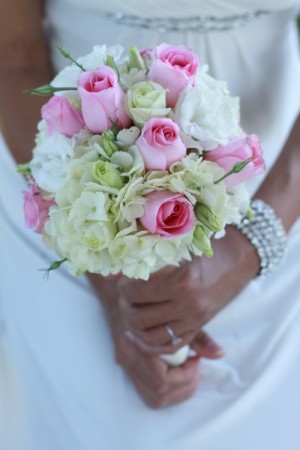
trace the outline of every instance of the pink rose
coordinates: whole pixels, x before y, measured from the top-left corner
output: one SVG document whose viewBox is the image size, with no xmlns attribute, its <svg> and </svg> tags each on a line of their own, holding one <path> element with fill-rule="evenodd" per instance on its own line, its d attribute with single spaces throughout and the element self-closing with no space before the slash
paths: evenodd
<svg viewBox="0 0 300 450">
<path fill-rule="evenodd" d="M 124 93 L 118 82 L 117 76 L 113 69 L 107 66 L 103 66 L 96 70 L 83 72 L 80 77 L 78 83 L 79 87 L 78 91 L 82 102 L 82 112 L 84 120 L 88 128 L 94 133 L 101 133 L 106 130 L 111 129 L 115 124 L 120 128 L 126 128 L 130 125 L 131 120 L 125 111 L 123 105 Z"/>
<path fill-rule="evenodd" d="M 32 183 L 30 187 L 30 191 L 23 191 L 23 204 L 25 223 L 26 228 L 34 228 L 34 232 L 41 234 L 43 231 L 45 222 L 46 222 L 49 216 L 49 208 L 55 204 L 55 200 L 47 200 L 43 198 L 41 193 L 36 183 Z"/>
<path fill-rule="evenodd" d="M 184 46 L 174 46 L 164 43 L 155 48 L 156 57 L 150 69 L 148 77 L 164 87 L 164 88 L 168 89 L 167 98 L 167 106 L 174 108 L 181 93 L 187 85 L 195 86 L 196 75 L 199 65 L 199 59 L 191 50 Z"/>
<path fill-rule="evenodd" d="M 59 132 L 70 138 L 76 133 L 80 131 L 84 126 L 84 122 L 81 113 L 74 109 L 66 98 L 59 96 L 54 96 L 43 106 L 41 111 L 42 117 L 45 120 L 48 133 L 50 135 L 54 132 Z"/>
<path fill-rule="evenodd" d="M 219 146 L 214 150 L 207 152 L 205 159 L 214 162 L 219 166 L 224 169 L 226 173 L 230 171 L 236 163 L 242 162 L 252 157 L 252 159 L 239 173 L 235 173 L 227 177 L 225 180 L 227 187 L 231 188 L 255 176 L 262 174 L 265 170 L 265 163 L 262 154 L 262 148 L 259 140 L 256 135 L 253 134 L 248 136 L 247 135 L 240 139 L 229 142 L 226 146 Z"/>
<path fill-rule="evenodd" d="M 193 206 L 184 195 L 175 193 L 170 191 L 155 191 L 147 195 L 147 201 L 144 207 L 144 215 L 139 219 L 144 228 L 153 234 L 158 234 L 165 238 L 171 238 L 186 234 L 195 228 L 196 221 Z"/>
<path fill-rule="evenodd" d="M 146 170 L 168 170 L 171 165 L 175 162 L 186 156 L 186 148 L 180 137 L 179 128 L 175 122 L 168 118 L 151 118 L 144 126 L 139 137 L 136 142 L 144 161 Z"/>
</svg>

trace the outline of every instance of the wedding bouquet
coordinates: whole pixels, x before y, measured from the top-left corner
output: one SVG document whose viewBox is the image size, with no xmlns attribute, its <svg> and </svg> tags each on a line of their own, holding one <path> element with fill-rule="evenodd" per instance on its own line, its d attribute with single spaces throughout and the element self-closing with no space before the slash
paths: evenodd
<svg viewBox="0 0 300 450">
<path fill-rule="evenodd" d="M 193 255 L 212 255 L 211 237 L 222 237 L 227 224 L 238 223 L 249 209 L 249 198 L 243 182 L 265 171 L 261 145 L 256 135 L 248 135 L 240 128 L 239 99 L 230 95 L 225 83 L 212 78 L 193 52 L 186 47 L 162 44 L 154 49 L 139 50 L 132 46 L 125 58 L 121 47 L 94 46 L 93 52 L 75 61 L 66 49 L 60 48 L 62 54 L 73 63 L 61 71 L 51 84 L 27 91 L 38 95 L 53 95 L 42 109 L 32 160 L 27 165 L 19 166 L 19 171 L 27 175 L 30 185 L 29 190 L 24 192 L 25 225 L 42 234 L 45 244 L 56 251 L 59 258 L 48 270 L 54 269 L 65 263 L 73 274 L 79 275 L 87 271 L 105 276 L 122 273 L 128 277 L 147 280 L 150 274 L 168 265 L 179 265 L 182 260 L 190 260 Z"/>
</svg>

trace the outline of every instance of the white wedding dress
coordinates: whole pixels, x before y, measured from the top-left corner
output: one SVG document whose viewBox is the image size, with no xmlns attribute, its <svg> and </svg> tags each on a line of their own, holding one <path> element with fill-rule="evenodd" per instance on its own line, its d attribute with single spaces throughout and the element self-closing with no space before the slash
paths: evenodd
<svg viewBox="0 0 300 450">
<path fill-rule="evenodd" d="M 2 142 L 0 148 L 0 288 L 2 327 L 0 341 L 10 359 L 19 395 L 17 408 L 18 418 L 14 423 L 13 436 L 8 436 L 12 423 L 9 390 L 3 374 L 9 369 L 0 361 L 0 399 L 6 411 L 0 418 L 0 450 L 235 450 L 299 450 L 300 435 L 300 225 L 296 223 L 290 234 L 287 259 L 282 270 L 265 280 L 254 280 L 233 302 L 208 324 L 207 329 L 226 349 L 226 356 L 218 361 L 201 360 L 203 379 L 193 397 L 184 403 L 161 410 L 151 410 L 141 400 L 130 380 L 114 360 L 114 352 L 104 314 L 85 277 L 73 278 L 62 269 L 52 273 L 48 282 L 44 281 L 38 269 L 46 267 L 55 257 L 45 250 L 38 236 L 23 227 L 22 198 L 23 181 L 15 172 L 15 166 Z M 241 97 L 242 124 L 247 131 L 257 133 L 263 142 L 269 168 L 279 153 L 299 111 L 300 91 L 298 36 L 294 21 L 298 2 L 294 0 L 142 0 L 112 1 L 86 0 L 49 0 L 47 8 L 49 34 L 52 41 L 61 42 L 76 56 L 87 54 L 95 43 L 119 44 L 152 47 L 162 41 L 187 45 L 199 54 L 201 61 L 209 64 L 212 75 L 228 81 L 231 92 Z M 173 18 L 205 16 L 204 31 L 170 30 L 170 19 L 148 28 L 141 28 L 141 20 L 127 16 Z M 58 70 L 63 65 L 53 49 L 53 61 Z M 214 28 L 229 28 L 220 32 Z"/>
</svg>

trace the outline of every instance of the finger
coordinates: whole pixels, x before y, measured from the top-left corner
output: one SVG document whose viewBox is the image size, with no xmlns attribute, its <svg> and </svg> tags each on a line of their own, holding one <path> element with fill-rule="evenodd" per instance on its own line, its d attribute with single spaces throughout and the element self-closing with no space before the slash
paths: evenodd
<svg viewBox="0 0 300 450">
<path fill-rule="evenodd" d="M 144 378 L 139 377 L 135 371 L 129 371 L 128 373 L 142 397 L 150 407 L 157 408 L 165 407 L 179 403 L 189 398 L 193 394 L 197 387 L 201 377 L 198 367 L 198 363 L 193 362 L 189 365 L 197 364 L 197 369 L 192 372 L 190 377 L 190 370 L 185 369 L 180 375 L 181 375 L 175 384 L 170 382 L 170 373 L 167 377 L 161 385 L 162 386 L 152 386 L 147 383 Z"/>
<path fill-rule="evenodd" d="M 117 287 L 120 295 L 125 297 L 129 302 L 139 304 L 160 302 L 166 300 L 170 295 L 166 290 L 164 284 L 166 283 L 158 283 L 153 281 L 150 276 L 148 281 L 140 280 L 131 280 L 129 281 L 123 278 L 117 282 Z"/>
<path fill-rule="evenodd" d="M 128 345 L 126 349 L 126 354 L 128 353 L 128 349 L 130 349 L 130 357 L 126 358 L 125 364 L 122 366 L 129 366 L 133 367 L 134 372 L 138 374 L 142 378 L 146 380 L 148 384 L 152 384 L 154 386 L 159 386 L 160 382 L 165 379 L 168 369 L 168 365 L 163 361 L 155 355 L 147 353 L 142 348 L 135 344 L 134 339 L 129 339 L 126 331 L 125 335 L 128 342 Z"/>
<path fill-rule="evenodd" d="M 141 330 L 140 327 L 136 328 L 131 327 L 129 322 L 127 323 L 128 329 L 138 338 L 148 346 L 156 349 L 155 353 L 163 351 L 168 353 L 167 349 L 174 350 L 191 341 L 199 331 L 199 327 L 193 316 L 183 321 L 179 320 L 166 323 L 173 332 L 175 337 L 179 339 L 177 343 L 173 343 L 172 338 L 169 333 L 165 323 L 153 328 Z"/>
<path fill-rule="evenodd" d="M 176 289 L 173 289 L 174 283 L 169 283 L 168 278 L 165 273 L 163 274 L 156 273 L 151 275 L 147 281 L 141 280 L 135 280 L 129 279 L 125 277 L 121 278 L 117 283 L 117 287 L 119 292 L 121 296 L 125 296 L 127 300 L 133 303 L 140 304 L 151 304 L 167 300 L 172 295 L 170 294 L 176 292 Z"/>
<path fill-rule="evenodd" d="M 156 395 L 154 397 L 154 407 L 158 407 L 160 408 L 169 406 L 180 403 L 186 400 L 192 396 L 196 389 L 201 379 L 201 376 L 199 368 L 199 362 L 196 358 L 194 361 L 189 361 L 189 363 L 181 367 L 181 371 L 173 368 L 170 371 L 168 378 L 167 389 L 162 392 L 156 392 Z"/>
<path fill-rule="evenodd" d="M 182 301 L 178 302 L 174 301 L 166 301 L 152 305 L 134 305 L 129 302 L 124 297 L 120 297 L 118 301 L 122 314 L 130 328 L 135 331 L 158 327 L 168 322 L 178 320 L 178 318 L 182 318 L 184 310 L 184 306 Z"/>
<path fill-rule="evenodd" d="M 166 354 L 170 353 L 171 354 L 175 353 L 178 349 L 185 345 L 190 344 L 193 340 L 195 336 L 195 331 L 188 333 L 181 336 L 181 340 L 175 345 L 170 342 L 164 345 L 159 345 L 149 344 L 142 339 L 136 334 L 131 331 L 132 330 L 127 330 L 126 333 L 127 338 L 135 345 L 144 353 L 155 355 Z"/>
<path fill-rule="evenodd" d="M 170 385 L 174 387 L 190 383 L 197 378 L 197 379 L 201 376 L 200 371 L 200 355 L 196 355 L 196 356 L 188 358 L 185 363 L 177 367 L 173 367 L 169 366 L 168 369 L 168 381 Z"/>
<path fill-rule="evenodd" d="M 197 353 L 203 357 L 210 359 L 215 359 L 222 358 L 225 353 L 223 348 L 215 341 L 204 331 L 200 330 L 195 337 L 191 344 L 191 346 Z"/>
</svg>

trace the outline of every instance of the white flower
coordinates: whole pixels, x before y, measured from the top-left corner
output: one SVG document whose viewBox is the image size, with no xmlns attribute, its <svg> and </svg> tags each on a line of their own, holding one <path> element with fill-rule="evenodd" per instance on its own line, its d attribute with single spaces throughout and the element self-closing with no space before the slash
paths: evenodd
<svg viewBox="0 0 300 450">
<path fill-rule="evenodd" d="M 123 87 L 126 90 L 136 83 L 147 80 L 146 74 L 146 70 L 142 70 L 135 68 L 129 69 L 128 67 L 128 63 L 127 61 L 120 64 L 118 64 L 118 69 L 120 77 L 120 83 Z"/>
<path fill-rule="evenodd" d="M 56 202 L 60 208 L 70 207 L 81 194 L 86 184 L 93 181 L 92 170 L 95 160 L 96 162 L 99 158 L 97 151 L 95 150 L 86 151 L 81 155 L 78 154 L 80 150 L 76 147 L 74 158 L 70 162 L 67 168 L 67 173 L 66 180 L 62 187 L 56 192 L 55 197 Z"/>
<path fill-rule="evenodd" d="M 154 117 L 165 117 L 170 113 L 171 109 L 166 107 L 166 89 L 157 83 L 149 81 L 143 81 L 135 84 L 129 89 L 125 97 L 125 107 L 128 113 L 132 118 L 136 126 L 142 127 L 148 120 Z"/>
<path fill-rule="evenodd" d="M 116 225 L 111 221 L 100 221 L 96 222 L 91 222 L 87 223 L 83 230 L 83 238 L 85 246 L 91 250 L 98 251 L 106 248 L 107 249 L 112 241 L 116 233 Z"/>
<path fill-rule="evenodd" d="M 74 64 L 72 65 L 67 66 L 58 73 L 53 80 L 52 79 L 51 85 L 55 87 L 77 87 L 78 80 L 80 75 L 82 72 L 80 68 Z M 68 93 L 70 91 L 60 91 L 62 92 L 57 92 L 56 95 L 63 95 Z"/>
<path fill-rule="evenodd" d="M 35 137 L 35 143 L 37 146 L 42 144 L 46 139 L 48 136 L 47 128 L 46 127 L 46 123 L 44 120 L 40 120 L 37 125 L 38 132 L 37 133 Z"/>
<path fill-rule="evenodd" d="M 231 97 L 225 83 L 219 81 L 202 72 L 198 77 L 196 87 L 187 87 L 180 97 L 175 109 L 175 119 L 187 136 L 187 140 L 188 146 L 192 146 L 191 138 L 195 141 L 199 141 L 200 146 L 206 150 L 210 150 L 218 146 L 227 144 L 230 139 L 240 137 L 242 132 L 239 126 L 239 97 Z"/>
<path fill-rule="evenodd" d="M 107 56 L 108 55 L 112 56 L 117 64 L 123 52 L 123 47 L 119 45 L 106 47 L 106 45 L 94 45 L 92 52 L 83 57 L 78 58 L 77 61 L 79 63 L 83 66 L 85 70 L 94 70 L 105 64 Z"/>
<path fill-rule="evenodd" d="M 83 191 L 80 197 L 76 200 L 71 208 L 69 215 L 69 219 L 76 229 L 78 229 L 87 221 L 103 221 L 107 220 L 107 215 L 106 211 L 108 208 L 106 195 L 102 192 L 95 192 Z"/>
<path fill-rule="evenodd" d="M 34 155 L 32 161 L 30 162 L 30 166 L 32 174 L 39 187 L 49 192 L 53 193 L 62 187 L 66 179 L 67 167 L 74 153 L 74 139 L 68 139 L 63 135 L 58 133 L 54 133 L 34 149 Z"/>
<path fill-rule="evenodd" d="M 137 127 L 133 126 L 127 129 L 124 129 L 118 132 L 117 137 L 117 142 L 121 144 L 123 148 L 124 147 L 129 147 L 135 143 L 140 134 L 140 130 Z"/>
<path fill-rule="evenodd" d="M 108 246 L 113 240 L 116 230 L 115 224 L 111 221 L 83 221 L 80 227 L 71 219 L 68 211 L 59 209 L 55 207 L 50 210 L 50 217 L 45 226 L 45 239 L 61 258 L 67 258 L 69 262 L 68 265 L 69 270 L 75 275 L 85 272 L 100 273 L 105 276 L 111 273 L 117 273 L 120 269 L 115 266 L 108 251 Z"/>
</svg>

